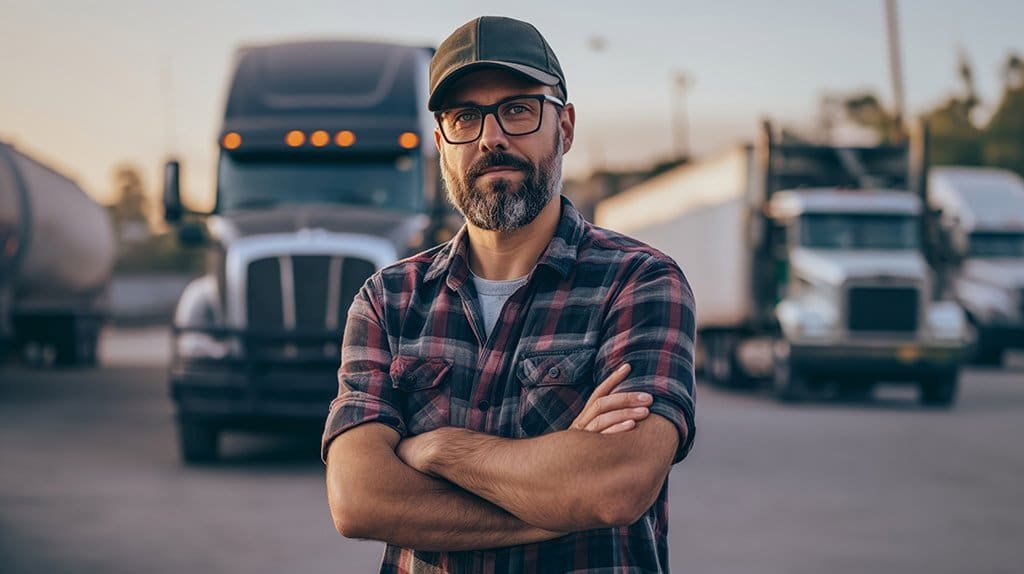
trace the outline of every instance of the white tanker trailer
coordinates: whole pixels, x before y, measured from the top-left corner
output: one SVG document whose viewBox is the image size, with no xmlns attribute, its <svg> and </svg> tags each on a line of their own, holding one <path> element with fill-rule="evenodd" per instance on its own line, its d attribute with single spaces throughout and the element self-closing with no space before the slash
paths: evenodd
<svg viewBox="0 0 1024 574">
<path fill-rule="evenodd" d="M 6 358 L 10 352 L 36 348 L 38 356 L 49 356 L 59 365 L 91 364 L 95 362 L 99 329 L 108 311 L 108 289 L 117 250 L 114 228 L 106 210 L 94 201 L 72 180 L 0 140 L 0 350 L 0 359 Z"/>
</svg>

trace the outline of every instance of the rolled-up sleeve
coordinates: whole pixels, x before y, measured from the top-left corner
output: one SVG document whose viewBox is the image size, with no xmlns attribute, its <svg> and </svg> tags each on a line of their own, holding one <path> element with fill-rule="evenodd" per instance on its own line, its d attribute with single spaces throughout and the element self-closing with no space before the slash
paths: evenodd
<svg viewBox="0 0 1024 574">
<path fill-rule="evenodd" d="M 397 399 L 397 391 L 393 388 L 389 374 L 392 357 L 383 320 L 382 299 L 375 296 L 373 285 L 375 276 L 368 280 L 357 294 L 348 312 L 342 344 L 340 367 L 338 371 L 339 392 L 337 397 L 331 402 L 321 444 L 321 458 L 326 462 L 327 451 L 332 440 L 348 429 L 367 422 L 377 422 L 391 427 L 404 436 L 405 427 Z"/>
<path fill-rule="evenodd" d="M 666 418 L 677 427 L 680 438 L 674 462 L 682 460 L 691 450 L 695 434 L 695 402 L 694 347 L 696 320 L 695 302 L 693 293 L 681 269 L 671 260 L 651 257 L 639 266 L 616 296 L 604 321 L 599 349 L 595 364 L 598 382 L 603 380 L 624 361 L 631 365 L 629 376 L 613 392 L 648 392 L 654 399 L 649 411 Z"/>
</svg>

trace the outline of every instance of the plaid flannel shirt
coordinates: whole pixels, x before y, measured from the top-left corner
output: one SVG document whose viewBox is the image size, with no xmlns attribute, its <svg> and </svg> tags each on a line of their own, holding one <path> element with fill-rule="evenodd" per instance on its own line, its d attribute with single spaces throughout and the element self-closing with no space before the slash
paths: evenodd
<svg viewBox="0 0 1024 574">
<path fill-rule="evenodd" d="M 465 226 L 451 241 L 380 270 L 367 281 L 350 307 L 343 342 L 338 397 L 331 403 L 321 447 L 324 459 L 331 440 L 354 426 L 368 422 L 384 423 L 406 437 L 449 425 L 509 438 L 524 438 L 566 429 L 581 411 L 594 387 L 624 361 L 630 363 L 632 371 L 616 391 L 646 391 L 655 397 L 649 410 L 688 430 L 686 442 L 681 440 L 674 460 L 678 462 L 690 451 L 695 433 L 693 356 L 695 329 L 695 306 L 692 292 L 680 268 L 672 259 L 643 243 L 588 223 L 564 196 L 558 228 L 526 284 L 509 297 L 489 338 L 485 338 L 474 287 L 469 277 Z M 667 572 L 667 478 L 654 505 L 632 526 L 576 532 L 547 542 L 482 551 L 426 552 L 387 545 L 381 573 L 445 572 Z"/>
</svg>

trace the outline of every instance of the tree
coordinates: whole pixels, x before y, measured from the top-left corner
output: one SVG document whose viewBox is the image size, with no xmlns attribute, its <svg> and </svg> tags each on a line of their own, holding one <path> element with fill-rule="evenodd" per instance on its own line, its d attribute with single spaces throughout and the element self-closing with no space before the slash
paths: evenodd
<svg viewBox="0 0 1024 574">
<path fill-rule="evenodd" d="M 962 94 L 950 96 L 944 103 L 924 114 L 930 130 L 930 162 L 934 165 L 981 165 L 983 161 L 981 132 L 972 121 L 972 115 L 979 102 L 973 78 L 973 70 L 965 54 L 961 51 L 958 58 L 958 74 L 962 83 Z"/>
<path fill-rule="evenodd" d="M 843 105 L 847 117 L 855 123 L 867 127 L 876 132 L 882 142 L 889 143 L 894 129 L 896 120 L 894 114 L 885 108 L 876 95 L 871 92 L 861 92 L 849 96 L 844 100 Z"/>
<path fill-rule="evenodd" d="M 983 136 L 982 157 L 986 165 L 1007 168 L 1024 175 L 1024 59 L 1018 54 L 1014 53 L 1009 55 L 1003 69 L 1004 91 L 1000 104 L 984 130 Z"/>
<path fill-rule="evenodd" d="M 124 163 L 115 167 L 113 175 L 115 202 L 113 206 L 113 211 L 118 223 L 130 221 L 148 221 L 147 215 L 150 208 L 148 199 L 145 193 L 144 186 L 140 171 L 136 165 Z"/>
</svg>

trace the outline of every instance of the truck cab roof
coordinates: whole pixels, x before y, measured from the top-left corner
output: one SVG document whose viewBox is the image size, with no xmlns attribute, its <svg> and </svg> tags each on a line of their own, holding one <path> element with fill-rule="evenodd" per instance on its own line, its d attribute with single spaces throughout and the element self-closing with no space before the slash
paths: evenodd
<svg viewBox="0 0 1024 574">
<path fill-rule="evenodd" d="M 959 226 L 970 232 L 975 230 L 994 231 L 1024 231 L 1024 179 L 1012 172 L 1004 169 L 973 167 L 937 167 L 930 170 L 928 180 L 928 199 L 930 207 L 944 210 L 945 217 L 955 217 Z"/>
<path fill-rule="evenodd" d="M 290 125 L 315 124 L 326 118 L 348 125 L 344 116 L 354 120 L 371 115 L 378 120 L 389 119 L 415 124 L 420 121 L 426 90 L 425 70 L 431 54 L 428 48 L 371 42 L 340 40 L 318 40 L 243 47 L 236 53 L 236 68 L 227 101 L 224 130 L 244 130 L 279 123 Z"/>
<path fill-rule="evenodd" d="M 917 196 L 907 191 L 884 189 L 868 189 L 810 188 L 806 189 L 781 191 L 774 194 L 769 205 L 771 215 L 776 218 L 795 218 L 807 213 L 825 213 L 895 215 L 917 216 L 921 210 L 921 203 Z"/>
</svg>

